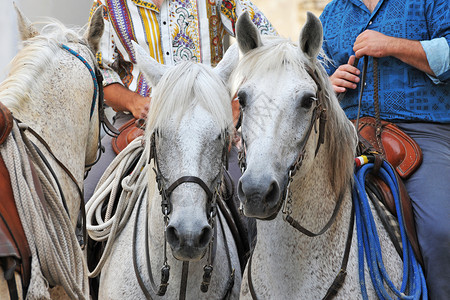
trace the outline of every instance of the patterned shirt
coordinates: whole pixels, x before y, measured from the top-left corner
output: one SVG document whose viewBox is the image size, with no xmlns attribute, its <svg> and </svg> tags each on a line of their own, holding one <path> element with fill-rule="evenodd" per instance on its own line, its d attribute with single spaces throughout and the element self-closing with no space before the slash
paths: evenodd
<svg viewBox="0 0 450 300">
<path fill-rule="evenodd" d="M 93 5 L 91 13 L 99 6 L 103 5 L 105 24 L 105 29 L 100 44 L 100 50 L 97 54 L 97 59 L 102 69 L 105 80 L 103 84 L 119 83 L 144 96 L 148 96 L 150 92 L 150 87 L 138 69 L 134 67 L 135 58 L 131 41 L 134 40 L 144 48 L 156 60 L 167 65 L 172 65 L 183 60 L 190 60 L 215 66 L 221 59 L 223 55 L 223 37 L 227 31 L 231 36 L 235 36 L 235 24 L 237 17 L 247 10 L 262 34 L 275 34 L 274 28 L 261 12 L 249 0 L 203 0 L 199 1 L 189 0 L 164 0 L 160 9 L 152 1 L 132 0 L 96 0 Z"/>
<path fill-rule="evenodd" d="M 333 74 L 338 65 L 347 64 L 349 56 L 354 55 L 353 46 L 357 36 L 367 29 L 375 30 L 389 36 L 420 41 L 426 53 L 429 63 L 437 78 L 431 78 L 425 73 L 393 57 L 378 58 L 379 93 L 381 118 L 387 120 L 435 122 L 450 123 L 450 72 L 449 63 L 450 19 L 449 0 L 380 0 L 372 14 L 360 0 L 335 0 L 327 5 L 320 18 L 324 29 L 324 52 L 335 64 L 326 66 L 329 75 Z M 361 115 L 374 116 L 373 99 L 374 90 L 373 83 L 373 59 L 369 58 L 366 81 L 361 108 Z M 354 120 L 357 116 L 359 87 L 354 90 L 349 89 L 341 103 L 348 117 Z M 358 69 L 362 70 L 363 59 L 359 60 Z"/>
</svg>

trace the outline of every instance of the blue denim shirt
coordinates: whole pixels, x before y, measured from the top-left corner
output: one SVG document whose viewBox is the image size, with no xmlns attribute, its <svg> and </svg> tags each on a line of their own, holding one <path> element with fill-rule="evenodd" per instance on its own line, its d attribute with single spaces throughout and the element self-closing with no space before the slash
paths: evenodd
<svg viewBox="0 0 450 300">
<path fill-rule="evenodd" d="M 360 0 L 335 0 L 327 5 L 320 18 L 324 29 L 324 41 L 323 48 L 326 55 L 335 63 L 325 66 L 329 75 L 333 74 L 338 66 L 347 63 L 350 56 L 354 55 L 353 46 L 357 36 L 367 29 L 375 30 L 386 35 L 412 40 L 421 41 L 431 68 L 438 78 L 433 78 L 425 73 L 393 57 L 378 58 L 379 84 L 379 93 L 381 118 L 387 120 L 435 122 L 450 123 L 450 69 L 449 65 L 450 19 L 449 0 L 380 0 L 372 14 Z M 361 116 L 367 115 L 374 116 L 373 101 L 373 59 L 369 58 L 366 82 L 362 101 Z M 348 91 L 341 104 L 349 118 L 353 119 L 357 117 L 359 85 L 357 89 Z M 363 59 L 359 60 L 358 68 L 362 71 Z"/>
</svg>

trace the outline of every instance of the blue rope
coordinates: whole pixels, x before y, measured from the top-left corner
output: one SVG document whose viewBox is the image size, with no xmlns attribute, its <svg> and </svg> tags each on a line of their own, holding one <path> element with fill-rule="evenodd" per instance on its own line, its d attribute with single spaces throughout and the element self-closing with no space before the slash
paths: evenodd
<svg viewBox="0 0 450 300">
<path fill-rule="evenodd" d="M 76 57 L 82 62 L 83 62 L 89 71 L 93 80 L 94 86 L 94 94 L 91 106 L 90 119 L 91 119 L 94 112 L 97 96 L 97 92 L 99 88 L 97 81 L 97 78 L 95 74 L 94 70 L 86 60 L 78 53 L 64 44 L 61 44 L 62 48 L 66 50 L 70 53 L 74 55 Z"/>
<path fill-rule="evenodd" d="M 358 245 L 359 274 L 361 291 L 364 300 L 368 299 L 364 273 L 365 265 L 367 265 L 373 286 L 379 299 L 392 299 L 385 288 L 385 284 L 397 297 L 397 299 L 420 299 L 427 300 L 428 298 L 426 285 L 424 275 L 421 267 L 415 257 L 410 243 L 406 235 L 402 217 L 398 218 L 403 248 L 403 278 L 400 290 L 397 289 L 387 273 L 383 263 L 380 243 L 377 232 L 374 220 L 365 189 L 365 181 L 366 175 L 373 169 L 374 163 L 369 163 L 364 165 L 355 172 L 354 179 L 354 187 L 352 193 L 355 209 Z M 390 188 L 393 193 L 395 203 L 398 216 L 402 216 L 399 200 L 399 192 L 397 187 L 397 183 L 393 168 L 387 162 L 383 162 L 379 174 L 381 178 Z M 406 291 L 410 294 L 406 296 Z"/>
</svg>

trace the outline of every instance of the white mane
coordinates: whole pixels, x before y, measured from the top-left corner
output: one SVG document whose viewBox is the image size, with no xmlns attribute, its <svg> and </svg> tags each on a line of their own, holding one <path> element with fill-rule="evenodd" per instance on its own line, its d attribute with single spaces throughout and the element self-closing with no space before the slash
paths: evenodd
<svg viewBox="0 0 450 300">
<path fill-rule="evenodd" d="M 229 129 L 232 118 L 230 99 L 231 99 L 229 92 L 222 80 L 215 74 L 211 68 L 204 65 L 187 61 L 181 63 L 176 66 L 169 69 L 163 76 L 157 86 L 153 88 L 151 102 L 148 116 L 147 133 L 150 134 L 157 128 L 163 127 L 167 124 L 167 120 L 172 117 L 180 119 L 184 114 L 197 105 L 200 105 L 209 112 L 218 123 L 223 130 Z"/>
<path fill-rule="evenodd" d="M 233 87 L 233 93 L 236 92 L 240 84 L 258 74 L 271 73 L 276 77 L 283 72 L 286 65 L 292 66 L 299 75 L 300 79 L 305 73 L 305 66 L 309 66 L 316 70 L 323 90 L 323 104 L 327 111 L 327 117 L 325 139 L 325 143 L 323 146 L 328 152 L 326 156 L 332 169 L 330 173 L 330 180 L 334 186 L 339 191 L 352 180 L 354 150 L 356 143 L 356 132 L 343 111 L 340 106 L 326 72 L 320 62 L 317 62 L 315 66 L 311 66 L 311 62 L 302 52 L 295 43 L 285 38 L 264 36 L 263 39 L 263 45 L 250 51 L 241 60 L 233 75 L 233 83 L 237 85 Z M 321 51 L 320 55 L 326 64 L 329 61 Z"/>
<path fill-rule="evenodd" d="M 61 44 L 71 42 L 82 42 L 78 30 L 66 28 L 63 24 L 56 20 L 49 20 L 48 24 L 44 25 L 40 35 L 29 39 L 22 42 L 22 48 L 10 63 L 8 68 L 10 68 L 8 78 L 0 84 L 0 101 L 12 111 L 20 109 L 23 102 L 28 101 L 35 87 L 42 82 L 47 82 L 53 80 L 50 78 L 42 77 L 46 69 L 52 66 L 52 62 L 58 51 L 61 51 Z"/>
</svg>

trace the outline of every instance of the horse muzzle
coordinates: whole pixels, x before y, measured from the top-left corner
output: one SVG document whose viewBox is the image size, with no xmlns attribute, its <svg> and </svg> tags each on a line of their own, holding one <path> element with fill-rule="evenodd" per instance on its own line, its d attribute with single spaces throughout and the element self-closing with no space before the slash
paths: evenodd
<svg viewBox="0 0 450 300">
<path fill-rule="evenodd" d="M 206 225 L 202 226 L 196 230 L 189 230 L 184 227 L 186 226 L 177 226 L 168 224 L 170 225 L 167 228 L 167 241 L 172 249 L 172 253 L 175 258 L 179 260 L 186 261 L 198 261 L 203 257 L 212 238 L 213 233 L 213 229 L 210 225 Z"/>
<path fill-rule="evenodd" d="M 281 208 L 282 202 L 281 192 L 282 190 L 278 181 L 268 176 L 259 176 L 259 178 L 254 178 L 248 175 L 247 177 L 245 172 L 239 181 L 238 186 L 238 195 L 243 207 L 244 215 L 264 220 L 271 220 L 275 218 Z"/>
</svg>

